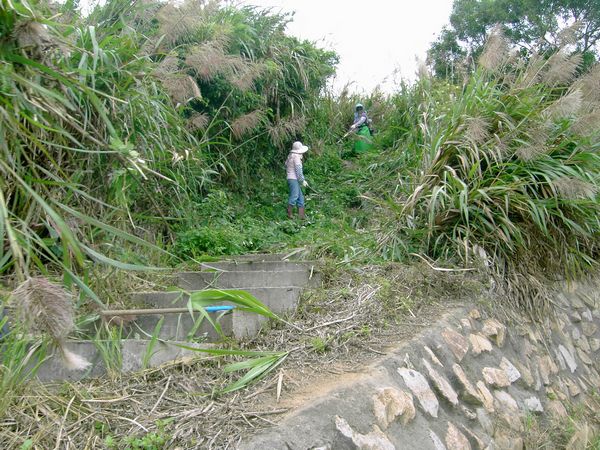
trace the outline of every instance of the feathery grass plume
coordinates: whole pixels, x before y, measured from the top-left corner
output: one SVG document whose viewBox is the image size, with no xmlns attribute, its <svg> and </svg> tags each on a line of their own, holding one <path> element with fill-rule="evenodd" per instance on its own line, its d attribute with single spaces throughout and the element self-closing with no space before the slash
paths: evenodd
<svg viewBox="0 0 600 450">
<path fill-rule="evenodd" d="M 466 139 L 476 145 L 478 145 L 486 141 L 490 137 L 489 128 L 490 126 L 487 120 L 481 117 L 474 117 L 466 119 L 467 125 L 465 135 Z"/>
<path fill-rule="evenodd" d="M 598 190 L 596 186 L 590 183 L 575 177 L 562 177 L 552 181 L 551 183 L 558 195 L 564 199 L 569 200 L 588 199 L 592 200 L 596 197 Z"/>
<path fill-rule="evenodd" d="M 260 110 L 256 110 L 241 116 L 237 118 L 232 122 L 230 126 L 232 131 L 233 136 L 237 139 L 241 138 L 248 133 L 256 129 L 260 124 L 264 123 L 266 116 L 264 112 Z"/>
<path fill-rule="evenodd" d="M 515 153 L 522 161 L 530 161 L 535 159 L 541 155 L 547 153 L 547 143 L 549 136 L 547 123 L 545 124 L 539 125 L 527 134 L 528 142 L 517 149 Z"/>
<path fill-rule="evenodd" d="M 500 160 L 504 160 L 510 155 L 512 154 L 511 149 L 509 144 L 511 141 L 511 137 L 509 133 L 501 138 L 496 134 L 493 135 L 494 142 L 493 147 L 499 157 Z"/>
<path fill-rule="evenodd" d="M 509 55 L 509 49 L 508 42 L 502 31 L 501 27 L 498 24 L 492 31 L 487 41 L 482 54 L 479 59 L 479 65 L 490 72 L 496 72 L 502 68 L 508 59 Z"/>
<path fill-rule="evenodd" d="M 158 77 L 163 77 L 169 74 L 177 73 L 179 69 L 179 58 L 175 55 L 168 55 L 160 62 L 154 72 Z"/>
<path fill-rule="evenodd" d="M 563 96 L 562 96 L 550 105 L 543 113 L 546 118 L 554 120 L 576 116 L 581 109 L 583 104 L 583 95 L 580 89 L 576 89 Z"/>
<path fill-rule="evenodd" d="M 580 115 L 571 125 L 570 130 L 577 135 L 585 137 L 589 137 L 593 136 L 600 135 L 600 109 L 596 109 L 586 114 Z"/>
<path fill-rule="evenodd" d="M 192 69 L 202 80 L 207 81 L 212 79 L 217 75 L 222 74 L 229 75 L 236 72 L 245 70 L 246 62 L 239 56 L 226 54 L 222 43 L 217 41 L 211 41 L 198 46 L 193 47 L 185 60 L 186 65 Z"/>
<path fill-rule="evenodd" d="M 582 21 L 577 21 L 560 31 L 557 36 L 557 45 L 562 48 L 568 45 L 572 45 L 576 43 L 579 37 L 578 35 L 583 25 Z"/>
<path fill-rule="evenodd" d="M 50 59 L 54 50 L 58 48 L 58 42 L 52 38 L 45 25 L 35 20 L 26 20 L 16 25 L 13 34 L 19 48 L 24 51 L 34 59 L 42 61 Z"/>
<path fill-rule="evenodd" d="M 246 63 L 235 69 L 228 77 L 229 82 L 240 90 L 245 91 L 253 88 L 257 79 L 265 72 L 265 65 L 249 62 Z"/>
<path fill-rule="evenodd" d="M 582 91 L 585 101 L 589 103 L 600 103 L 600 64 L 595 64 L 588 72 L 577 80 L 576 85 Z"/>
<path fill-rule="evenodd" d="M 194 113 L 189 120 L 188 125 L 189 129 L 194 130 L 198 130 L 202 131 L 206 129 L 209 123 L 209 115 L 202 113 Z"/>
<path fill-rule="evenodd" d="M 66 367 L 71 370 L 83 370 L 91 364 L 80 356 L 73 353 L 66 348 L 65 340 L 74 327 L 74 313 L 71 296 L 63 287 L 53 283 L 43 277 L 35 277 L 28 279 L 22 283 L 11 293 L 10 302 L 15 308 L 19 319 L 31 333 L 36 334 L 40 333 L 45 334 L 52 338 L 60 349 Z"/>
<path fill-rule="evenodd" d="M 181 73 L 176 74 L 171 74 L 160 78 L 163 85 L 166 90 L 175 104 L 184 104 L 190 101 L 191 99 L 201 97 L 201 92 L 195 80 L 191 76 Z"/>
<path fill-rule="evenodd" d="M 528 61 L 521 58 L 516 64 L 516 69 L 518 73 L 512 86 L 518 90 L 527 88 L 534 85 L 539 82 L 544 68 L 547 62 L 543 56 L 536 53 L 531 56 Z"/>
<path fill-rule="evenodd" d="M 206 16 L 210 14 L 211 8 L 216 2 L 201 0 L 188 0 L 179 5 L 174 2 L 169 2 L 159 10 L 156 16 L 159 26 L 159 33 L 163 38 L 163 43 L 171 48 L 178 45 L 194 41 L 196 30 L 201 27 Z"/>
<path fill-rule="evenodd" d="M 542 81 L 551 86 L 556 86 L 570 83 L 574 78 L 578 69 L 581 65 L 583 60 L 582 55 L 577 53 L 570 55 L 563 49 L 552 55 L 547 62 L 547 69 L 542 76 Z"/>
<path fill-rule="evenodd" d="M 429 69 L 426 63 L 427 62 L 420 58 L 417 58 L 417 77 L 420 81 L 421 80 L 429 79 L 431 75 L 429 71 Z"/>
<path fill-rule="evenodd" d="M 272 143 L 278 146 L 282 146 L 294 136 L 306 127 L 306 118 L 302 116 L 297 116 L 286 120 L 282 120 L 274 124 L 268 128 L 268 133 Z"/>
</svg>

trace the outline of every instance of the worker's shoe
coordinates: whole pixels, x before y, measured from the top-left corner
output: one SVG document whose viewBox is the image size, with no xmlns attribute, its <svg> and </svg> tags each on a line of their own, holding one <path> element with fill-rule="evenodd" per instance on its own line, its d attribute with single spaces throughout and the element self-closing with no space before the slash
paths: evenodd
<svg viewBox="0 0 600 450">
<path fill-rule="evenodd" d="M 305 208 L 303 207 L 299 207 L 298 210 L 299 218 L 300 220 L 304 220 L 306 219 L 305 212 Z"/>
<path fill-rule="evenodd" d="M 292 205 L 288 205 L 287 208 L 287 215 L 289 219 L 293 219 L 293 207 Z"/>
</svg>

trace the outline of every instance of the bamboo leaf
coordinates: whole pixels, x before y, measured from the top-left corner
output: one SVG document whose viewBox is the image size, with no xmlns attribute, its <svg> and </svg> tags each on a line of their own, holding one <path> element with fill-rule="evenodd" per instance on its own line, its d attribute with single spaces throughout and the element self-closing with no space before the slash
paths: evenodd
<svg viewBox="0 0 600 450">
<path fill-rule="evenodd" d="M 194 309 L 200 308 L 208 306 L 212 303 L 219 301 L 226 301 L 239 306 L 241 310 L 252 312 L 274 319 L 280 319 L 270 309 L 252 295 L 242 290 L 231 290 L 207 289 L 209 290 L 198 291 L 191 293 L 189 302 Z"/>
<path fill-rule="evenodd" d="M 10 173 L 19 183 L 36 201 L 46 212 L 58 226 L 62 238 L 66 240 L 74 254 L 78 263 L 83 266 L 83 255 L 79 246 L 79 242 L 78 242 L 61 216 L 57 214 L 55 210 L 28 184 L 9 166 L 2 160 L 0 160 L 0 164 L 4 167 L 6 171 Z"/>
<path fill-rule="evenodd" d="M 147 345 L 142 361 L 142 369 L 148 368 L 151 359 L 154 353 L 154 349 L 158 340 L 158 336 L 160 335 L 160 331 L 164 322 L 164 315 L 159 320 L 155 326 L 150 340 Z"/>
</svg>

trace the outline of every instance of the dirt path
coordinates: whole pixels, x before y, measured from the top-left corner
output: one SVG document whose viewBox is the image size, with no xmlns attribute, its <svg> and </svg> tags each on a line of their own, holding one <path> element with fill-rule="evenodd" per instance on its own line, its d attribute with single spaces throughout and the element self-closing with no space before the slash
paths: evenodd
<svg viewBox="0 0 600 450">
<path fill-rule="evenodd" d="M 355 315 L 352 320 L 341 322 L 321 329 L 321 339 L 326 340 L 325 336 L 338 336 L 337 340 L 324 352 L 315 351 L 314 346 L 309 343 L 305 348 L 290 356 L 285 365 L 264 384 L 257 399 L 264 409 L 279 409 L 285 411 L 269 420 L 273 422 L 277 422 L 344 386 L 368 378 L 379 361 L 394 353 L 401 346 L 437 322 L 441 317 L 463 305 L 459 301 L 444 299 L 444 304 L 437 298 L 430 298 L 426 301 L 416 302 L 410 312 L 406 311 L 398 312 L 394 315 L 384 308 L 377 313 L 372 310 Z M 337 311 L 338 318 L 322 322 L 331 322 L 352 316 L 353 305 L 347 301 L 348 314 Z M 338 338 L 349 330 L 364 330 L 366 326 L 370 329 L 368 333 L 358 333 L 343 339 Z M 277 340 L 286 341 L 302 342 L 302 338 L 281 335 Z M 297 324 L 302 323 L 301 319 L 310 313 L 310 305 L 304 305 L 304 311 L 300 312 Z M 382 303 L 381 297 L 376 297 L 371 305 L 378 309 Z M 443 288 L 443 282 L 438 288 Z M 310 328 L 307 323 L 304 328 Z"/>
<path fill-rule="evenodd" d="M 3 418 L 0 433 L 0 448 L 19 448 L 27 438 L 33 438 L 40 448 L 53 448 L 59 433 L 69 436 L 70 448 L 118 448 L 150 440 L 160 448 L 235 448 L 243 438 L 271 426 L 343 385 L 349 385 L 365 376 L 373 363 L 437 321 L 443 313 L 457 306 L 450 298 L 472 297 L 482 286 L 463 275 L 433 273 L 422 267 L 397 266 L 370 267 L 326 273 L 325 288 L 306 293 L 296 314 L 288 319 L 294 326 L 279 324 L 263 331 L 255 339 L 239 344 L 241 349 L 290 351 L 289 356 L 277 370 L 249 388 L 224 395 L 215 394 L 244 373 L 223 374 L 221 358 L 206 357 L 170 364 L 131 375 L 53 386 L 30 385 L 16 400 L 10 416 Z"/>
</svg>

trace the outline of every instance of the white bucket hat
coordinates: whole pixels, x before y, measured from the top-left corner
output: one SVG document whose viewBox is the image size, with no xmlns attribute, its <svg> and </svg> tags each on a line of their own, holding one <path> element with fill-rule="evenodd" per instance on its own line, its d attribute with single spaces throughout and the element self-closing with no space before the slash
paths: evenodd
<svg viewBox="0 0 600 450">
<path fill-rule="evenodd" d="M 295 153 L 302 154 L 308 151 L 308 146 L 304 146 L 300 141 L 295 141 L 292 146 L 291 153 Z"/>
</svg>

